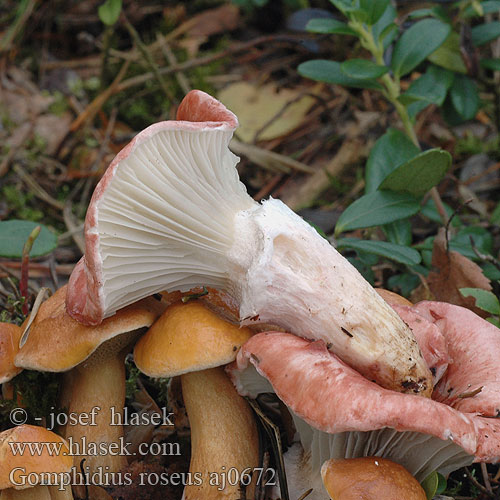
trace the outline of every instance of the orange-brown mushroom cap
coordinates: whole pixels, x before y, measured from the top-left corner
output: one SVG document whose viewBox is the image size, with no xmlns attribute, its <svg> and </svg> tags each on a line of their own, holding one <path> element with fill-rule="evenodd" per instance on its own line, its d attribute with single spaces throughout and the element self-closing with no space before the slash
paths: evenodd
<svg viewBox="0 0 500 500">
<path fill-rule="evenodd" d="M 198 301 L 191 301 L 185 304 L 179 303 L 171 305 L 138 342 L 135 347 L 134 354 L 135 363 L 142 372 L 153 377 L 171 377 L 194 371 L 202 370 L 227 364 L 234 360 L 240 346 L 252 336 L 252 332 L 247 328 L 241 328 L 222 319 L 208 309 Z"/>
<path fill-rule="evenodd" d="M 426 494 L 416 479 L 402 466 L 390 460 L 377 457 L 364 457 L 351 459 L 330 459 L 323 464 L 321 471 L 323 482 L 332 500 L 426 500 Z"/>
<path fill-rule="evenodd" d="M 16 355 L 19 349 L 19 342 L 22 332 L 22 328 L 14 324 L 6 323 L 0 323 L 0 384 L 7 382 L 13 378 L 23 370 L 15 366 L 14 361 Z"/>
<path fill-rule="evenodd" d="M 40 475 L 41 479 L 45 473 L 68 473 L 73 465 L 73 458 L 70 453 L 67 442 L 62 438 L 54 433 L 42 427 L 27 425 L 23 425 L 18 427 L 12 428 L 0 433 L 0 489 L 12 488 L 17 489 L 24 489 L 33 486 L 22 479 L 21 475 L 29 475 L 32 483 L 32 477 Z M 36 453 L 31 454 L 30 449 L 26 446 L 23 453 L 17 453 L 13 451 L 15 443 L 49 443 L 43 447 L 38 448 Z"/>
<path fill-rule="evenodd" d="M 90 327 L 82 324 L 70 317 L 65 308 L 66 293 L 67 285 L 57 291 L 52 297 L 42 304 L 33 323 L 30 328 L 28 339 L 15 358 L 16 365 L 24 368 L 43 371 L 61 372 L 69 370 L 86 359 L 103 343 L 121 334 L 150 326 L 161 313 L 164 307 L 161 303 L 152 298 L 144 299 L 120 311 L 115 315 L 105 320 L 98 327 Z"/>
</svg>

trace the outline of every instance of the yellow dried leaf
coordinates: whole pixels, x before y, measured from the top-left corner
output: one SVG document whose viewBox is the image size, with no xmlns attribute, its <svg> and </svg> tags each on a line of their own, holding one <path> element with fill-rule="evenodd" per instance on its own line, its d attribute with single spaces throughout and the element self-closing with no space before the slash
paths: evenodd
<svg viewBox="0 0 500 500">
<path fill-rule="evenodd" d="M 218 95 L 219 100 L 234 113 L 238 116 L 240 125 L 235 133 L 238 138 L 245 142 L 253 142 L 258 132 L 262 130 L 258 135 L 258 140 L 270 140 L 287 134 L 299 126 L 315 101 L 313 97 L 307 96 L 298 99 L 302 89 L 280 89 L 278 92 L 275 84 L 268 84 L 260 86 L 246 82 L 238 82 L 225 87 Z M 291 101 L 295 101 L 288 106 L 282 114 L 279 113 Z M 261 129 L 274 118 L 277 117 L 265 129 Z"/>
</svg>

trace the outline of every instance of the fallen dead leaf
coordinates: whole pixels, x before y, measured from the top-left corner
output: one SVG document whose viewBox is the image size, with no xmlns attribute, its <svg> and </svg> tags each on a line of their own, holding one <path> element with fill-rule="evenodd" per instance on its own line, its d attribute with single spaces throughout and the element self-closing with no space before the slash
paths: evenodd
<svg viewBox="0 0 500 500">
<path fill-rule="evenodd" d="M 239 8 L 234 5 L 223 5 L 216 8 L 207 10 L 191 18 L 179 26 L 176 31 L 186 34 L 186 38 L 180 41 L 179 45 L 188 51 L 189 57 L 195 57 L 201 45 L 207 41 L 209 37 L 215 35 L 232 31 L 238 28 L 240 20 L 240 15 Z"/>
<path fill-rule="evenodd" d="M 432 294 L 428 287 L 427 282 L 419 284 L 411 293 L 410 296 L 410 301 L 414 304 L 424 300 L 437 300 Z"/>
<path fill-rule="evenodd" d="M 239 126 L 235 133 L 238 138 L 244 142 L 253 143 L 258 133 L 258 140 L 270 140 L 285 135 L 298 127 L 303 121 L 307 113 L 315 102 L 314 98 L 308 95 L 300 97 L 301 89 L 282 89 L 278 90 L 275 84 L 258 85 L 247 82 L 238 82 L 225 87 L 218 95 L 219 100 L 238 116 Z M 269 126 L 263 128 L 268 122 Z M 281 112 L 286 105 L 285 111 Z"/>
<path fill-rule="evenodd" d="M 488 316 L 488 313 L 475 307 L 475 299 L 472 297 L 463 297 L 459 290 L 464 287 L 479 288 L 490 291 L 492 288 L 490 282 L 484 275 L 481 268 L 475 263 L 458 252 L 446 249 L 446 231 L 442 227 L 435 238 L 432 257 L 432 264 L 436 271 L 429 272 L 428 281 L 429 287 L 433 294 L 436 300 L 450 303 L 469 308 L 482 317 Z"/>
<path fill-rule="evenodd" d="M 67 112 L 57 115 L 50 112 L 49 107 L 55 102 L 55 97 L 40 92 L 31 82 L 29 74 L 19 69 L 11 69 L 8 73 L 9 78 L 5 78 L 0 86 L 0 111 L 12 125 L 10 132 L 6 138 L 2 137 L 3 143 L 10 148 L 18 148 L 26 141 L 31 130 L 45 141 L 46 145 L 44 152 L 49 155 L 54 154 L 69 131 L 69 125 L 72 119 L 71 113 Z"/>
<path fill-rule="evenodd" d="M 187 33 L 190 36 L 209 36 L 235 30 L 238 26 L 240 18 L 239 13 L 239 8 L 234 5 L 222 5 L 222 6 L 212 9 L 207 10 L 191 18 L 191 26 Z"/>
<path fill-rule="evenodd" d="M 72 121 L 72 116 L 69 112 L 65 112 L 60 115 L 50 114 L 42 115 L 37 118 L 35 122 L 34 132 L 44 139 L 46 143 L 44 152 L 48 155 L 52 155 L 56 153 L 57 150 L 69 131 L 69 127 Z"/>
</svg>

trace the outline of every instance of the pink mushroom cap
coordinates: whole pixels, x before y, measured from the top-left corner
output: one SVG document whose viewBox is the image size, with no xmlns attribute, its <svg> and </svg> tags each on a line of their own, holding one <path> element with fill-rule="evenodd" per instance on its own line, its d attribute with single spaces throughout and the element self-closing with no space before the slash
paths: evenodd
<svg viewBox="0 0 500 500">
<path fill-rule="evenodd" d="M 450 359 L 447 371 L 434 389 L 432 398 L 463 412 L 476 413 L 487 417 L 500 416 L 500 329 L 485 320 L 467 308 L 442 302 L 424 301 L 413 306 L 412 310 L 426 320 L 437 326 L 446 341 Z"/>
<path fill-rule="evenodd" d="M 499 460 L 500 440 L 500 423 L 494 419 L 482 418 L 470 413 L 463 413 L 440 402 L 414 395 L 398 393 L 381 387 L 365 378 L 330 352 L 322 341 L 312 342 L 284 332 L 266 332 L 255 335 L 243 345 L 235 362 L 227 370 L 241 395 L 248 395 L 240 381 L 241 374 L 251 363 L 259 374 L 268 379 L 277 395 L 295 414 L 316 429 L 332 434 L 348 431 L 370 431 L 385 428 L 391 428 L 401 432 L 406 431 L 417 432 L 444 440 L 452 441 L 478 460 L 494 462 Z"/>
</svg>

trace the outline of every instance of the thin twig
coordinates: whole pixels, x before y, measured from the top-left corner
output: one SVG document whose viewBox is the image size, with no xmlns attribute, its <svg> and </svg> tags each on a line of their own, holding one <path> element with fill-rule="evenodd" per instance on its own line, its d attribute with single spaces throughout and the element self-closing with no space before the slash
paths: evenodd
<svg viewBox="0 0 500 500">
<path fill-rule="evenodd" d="M 177 65 L 177 60 L 174 53 L 170 47 L 165 39 L 165 37 L 158 34 L 157 39 L 163 54 L 167 61 L 171 65 Z M 186 95 L 191 89 L 189 82 L 185 74 L 180 71 L 175 73 L 175 76 L 179 85 Z"/>
<path fill-rule="evenodd" d="M 467 475 L 473 484 L 479 489 L 486 495 L 491 498 L 495 498 L 495 495 L 491 492 L 486 489 L 472 474 L 468 468 L 469 467 L 464 467 L 464 469 Z"/>
<path fill-rule="evenodd" d="M 25 131 L 22 136 L 17 146 L 11 147 L 3 159 L 0 164 L 0 178 L 4 176 L 8 171 L 9 165 L 12 160 L 19 149 L 24 146 L 26 141 L 30 138 L 33 132 L 33 123 Z"/>
<path fill-rule="evenodd" d="M 48 262 L 49 266 L 49 270 L 50 276 L 54 286 L 54 288 L 56 291 L 59 287 L 59 280 L 58 276 L 57 267 L 54 255 L 52 252 L 51 254 Z"/>
<path fill-rule="evenodd" d="M 81 127 L 84 123 L 93 119 L 98 112 L 110 97 L 118 92 L 119 86 L 127 71 L 130 63 L 129 61 L 125 61 L 114 80 L 108 88 L 94 99 L 72 123 L 69 128 L 71 132 L 74 132 Z"/>
<path fill-rule="evenodd" d="M 16 19 L 4 36 L 0 41 L 0 52 L 10 49 L 13 41 L 23 27 L 27 22 L 32 13 L 37 2 L 37 0 L 29 0 L 29 1 L 24 10 Z"/>
<path fill-rule="evenodd" d="M 29 263 L 29 255 L 32 249 L 33 245 L 35 241 L 39 235 L 42 227 L 38 225 L 32 230 L 27 239 L 23 247 L 22 251 L 22 255 L 21 278 L 19 284 L 19 288 L 21 296 L 25 298 L 22 307 L 22 311 L 24 315 L 27 315 L 29 310 L 28 305 L 28 296 L 29 298 L 28 289 Z"/>
<path fill-rule="evenodd" d="M 431 197 L 433 200 L 436 207 L 436 209 L 442 221 L 445 226 L 448 224 L 448 217 L 443 202 L 439 193 L 439 192 L 435 186 L 430 190 Z"/>
<path fill-rule="evenodd" d="M 310 174 L 315 173 L 314 169 L 308 166 L 303 163 L 282 154 L 264 149 L 254 145 L 244 143 L 233 138 L 230 143 L 229 147 L 234 153 L 247 156 L 252 161 L 263 168 L 284 173 L 289 173 L 293 170 Z"/>
<path fill-rule="evenodd" d="M 104 136 L 100 142 L 101 144 L 96 158 L 89 170 L 89 174 L 95 173 L 97 171 L 106 152 L 109 141 L 113 130 L 115 125 L 117 114 L 117 109 L 114 107 L 110 114 L 110 115 L 104 134 Z M 84 185 L 81 196 L 80 201 L 82 205 L 86 205 L 88 200 L 91 186 L 93 184 L 93 180 L 91 174 Z"/>
<path fill-rule="evenodd" d="M 74 221 L 74 216 L 72 212 L 72 202 L 74 198 L 77 194 L 82 188 L 84 184 L 84 179 L 81 179 L 76 185 L 71 192 L 67 198 L 65 204 L 63 211 L 64 222 L 74 241 L 77 245 L 83 255 L 85 252 L 85 242 L 83 232 L 78 231 L 79 224 Z"/>
<path fill-rule="evenodd" d="M 476 255 L 479 259 L 485 262 L 488 262 L 495 266 L 496 268 L 500 270 L 500 260 L 496 259 L 494 256 L 487 254 L 482 254 L 478 249 L 472 236 L 470 235 L 469 237 L 471 244 L 472 249 Z"/>
<path fill-rule="evenodd" d="M 489 478 L 489 475 L 487 469 L 486 463 L 482 462 L 481 463 L 480 465 L 481 469 L 484 483 L 487 490 L 491 493 L 493 493 L 493 492 Z"/>
<path fill-rule="evenodd" d="M 20 164 L 16 164 L 13 168 L 14 172 L 31 188 L 35 196 L 58 210 L 63 210 L 64 204 L 58 201 L 48 194 L 29 173 L 24 170 Z"/>
<path fill-rule="evenodd" d="M 210 64 L 218 60 L 226 57 L 246 50 L 260 44 L 267 44 L 273 42 L 283 42 L 303 44 L 303 36 L 299 37 L 295 37 L 287 35 L 270 35 L 256 38 L 256 39 L 233 46 L 225 50 L 215 54 L 203 57 L 192 59 L 182 63 L 161 68 L 158 70 L 161 75 L 166 75 L 195 68 L 201 66 Z M 144 74 L 129 78 L 120 83 L 115 90 L 115 94 L 132 87 L 143 84 L 154 76 L 152 71 Z"/>
<path fill-rule="evenodd" d="M 158 66 L 156 63 L 147 46 L 141 39 L 139 34 L 128 20 L 124 12 L 122 12 L 122 19 L 126 28 L 134 41 L 134 42 L 148 64 L 161 87 L 165 95 L 170 101 L 175 102 L 175 97 L 170 90 L 167 85 L 164 79 L 162 74 L 160 74 Z"/>
<path fill-rule="evenodd" d="M 303 99 L 303 98 L 308 96 L 317 99 L 323 104 L 325 103 L 320 97 L 308 91 L 302 92 L 294 98 L 284 104 L 280 110 L 272 117 L 263 124 L 255 133 L 253 141 L 254 144 L 259 141 L 259 138 L 262 133 L 278 119 L 284 114 L 289 107 Z"/>
<path fill-rule="evenodd" d="M 302 495 L 301 496 L 298 500 L 305 500 L 307 496 L 308 497 L 313 491 L 312 487 L 311 489 L 308 490 Z"/>
<path fill-rule="evenodd" d="M 472 199 L 465 201 L 457 207 L 454 210 L 448 219 L 448 220 L 445 226 L 446 251 L 448 254 L 449 248 L 449 231 L 451 224 L 451 223 L 455 216 L 459 213 L 462 208 L 473 201 Z"/>
<path fill-rule="evenodd" d="M 43 263 L 30 261 L 29 268 L 30 276 L 35 278 L 40 277 L 50 276 L 50 270 L 47 264 Z M 55 267 L 55 272 L 62 275 L 69 276 L 74 268 L 74 264 L 56 264 Z M 21 269 L 21 262 L 17 261 L 2 261 L 1 266 L 2 269 L 11 269 L 16 271 Z M 0 277 L 6 277 L 8 273 L 0 273 Z"/>
<path fill-rule="evenodd" d="M 0 270 L 4 272 L 6 276 L 6 278 L 14 292 L 14 294 L 19 301 L 21 297 L 18 290 L 12 278 L 16 279 L 19 283 L 20 277 L 20 272 L 18 273 L 14 272 L 6 266 L 0 263 Z M 28 287 L 33 293 L 37 293 L 39 288 L 35 287 L 29 280 L 28 283 Z"/>
</svg>

